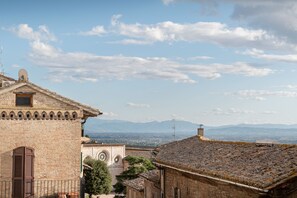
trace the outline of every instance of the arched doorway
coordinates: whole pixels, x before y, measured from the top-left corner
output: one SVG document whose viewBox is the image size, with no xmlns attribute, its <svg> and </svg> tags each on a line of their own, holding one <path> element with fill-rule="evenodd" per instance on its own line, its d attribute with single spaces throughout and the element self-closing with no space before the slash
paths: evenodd
<svg viewBox="0 0 297 198">
<path fill-rule="evenodd" d="M 17 198 L 33 198 L 34 196 L 34 151 L 32 148 L 24 147 L 19 147 L 13 150 L 13 174 L 12 172 L 13 180 L 13 192 L 12 197 Z"/>
</svg>

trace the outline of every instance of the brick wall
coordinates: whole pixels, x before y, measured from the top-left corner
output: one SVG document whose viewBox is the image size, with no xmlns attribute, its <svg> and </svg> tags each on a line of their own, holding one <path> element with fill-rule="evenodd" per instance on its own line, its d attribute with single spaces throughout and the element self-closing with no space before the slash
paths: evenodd
<svg viewBox="0 0 297 198">
<path fill-rule="evenodd" d="M 81 150 L 80 143 L 81 126 L 80 119 L 74 120 L 0 120 L 0 138 L 1 142 L 0 147 L 0 179 L 10 179 L 12 175 L 12 159 L 13 149 L 22 146 L 30 147 L 34 149 L 35 154 L 34 165 L 34 169 L 35 179 L 48 179 L 52 180 L 63 179 L 78 179 L 80 174 L 80 154 Z"/>
<path fill-rule="evenodd" d="M 232 198 L 232 197 L 236 198 L 240 197 L 242 198 L 246 198 L 261 197 L 257 192 L 241 187 L 221 182 L 217 182 L 213 180 L 201 178 L 202 177 L 195 176 L 188 174 L 183 173 L 167 168 L 165 170 L 165 198 L 173 198 L 173 188 L 179 188 L 181 195 L 181 197 L 194 198 L 202 198 L 206 197 L 219 198 Z"/>
<path fill-rule="evenodd" d="M 146 179 L 144 181 L 144 185 L 145 189 L 144 192 L 145 196 L 143 197 L 148 198 L 160 198 L 160 188 L 156 186 L 157 185 L 153 182 Z"/>
<path fill-rule="evenodd" d="M 28 86 L 24 86 L 19 88 L 18 88 L 5 93 L 0 95 L 0 108 L 5 108 L 10 107 L 15 109 L 15 101 L 15 97 L 16 97 L 14 92 L 36 92 L 33 96 L 33 108 L 36 109 L 45 109 L 43 110 L 50 109 L 62 109 L 64 110 L 78 108 L 66 103 L 64 103 L 52 97 L 39 92 L 35 90 Z M 30 107 L 21 107 L 24 109 L 33 109 Z"/>
<path fill-rule="evenodd" d="M 82 111 L 77 107 L 56 99 L 41 92 L 35 90 L 28 86 L 24 86 L 0 95 L 0 142 L 0 180 L 12 179 L 12 159 L 13 149 L 22 146 L 30 147 L 34 149 L 35 154 L 34 165 L 34 173 L 35 179 L 50 180 L 78 179 L 80 174 L 80 159 L 81 148 L 80 144 Z M 20 107 L 15 105 L 15 92 L 34 92 L 33 99 L 33 107 Z M 18 112 L 23 112 L 24 116 L 26 112 L 30 112 L 33 116 L 34 112 L 42 113 L 44 111 L 48 116 L 50 112 L 54 112 L 54 118 L 46 118 L 36 119 L 33 117 L 29 119 L 17 117 Z M 9 115 L 7 118 L 2 118 L 2 112 L 8 113 L 13 112 L 17 115 L 16 118 L 11 119 Z M 63 117 L 67 111 L 72 117 L 72 113 L 76 113 L 75 118 L 71 117 L 67 119 Z M 61 119 L 56 117 L 59 111 L 63 114 Z"/>
<path fill-rule="evenodd" d="M 142 191 L 138 191 L 132 188 L 127 186 L 126 193 L 126 198 L 143 198 L 144 196 L 144 192 Z"/>
</svg>

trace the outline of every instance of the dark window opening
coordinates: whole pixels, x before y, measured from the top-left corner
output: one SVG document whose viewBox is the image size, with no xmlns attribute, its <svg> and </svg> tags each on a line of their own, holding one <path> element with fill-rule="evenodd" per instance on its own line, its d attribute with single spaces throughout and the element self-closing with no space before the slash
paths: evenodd
<svg viewBox="0 0 297 198">
<path fill-rule="evenodd" d="M 33 99 L 32 101 L 33 97 L 32 94 L 16 94 L 16 106 L 23 106 L 32 107 L 33 105 Z"/>
</svg>

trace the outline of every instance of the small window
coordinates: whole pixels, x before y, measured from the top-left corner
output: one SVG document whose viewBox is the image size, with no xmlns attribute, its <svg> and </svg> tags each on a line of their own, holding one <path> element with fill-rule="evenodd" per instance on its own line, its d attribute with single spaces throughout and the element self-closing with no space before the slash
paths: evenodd
<svg viewBox="0 0 297 198">
<path fill-rule="evenodd" d="M 32 94 L 16 94 L 16 106 L 22 106 L 31 107 L 33 106 L 33 102 L 32 104 L 33 101 L 32 98 L 33 98 Z"/>
<path fill-rule="evenodd" d="M 119 155 L 115 157 L 114 160 L 115 163 L 119 163 L 119 162 L 121 158 Z"/>
<path fill-rule="evenodd" d="M 100 152 L 98 155 L 98 159 L 101 161 L 107 161 L 108 156 L 106 152 L 102 151 L 104 152 Z"/>
</svg>

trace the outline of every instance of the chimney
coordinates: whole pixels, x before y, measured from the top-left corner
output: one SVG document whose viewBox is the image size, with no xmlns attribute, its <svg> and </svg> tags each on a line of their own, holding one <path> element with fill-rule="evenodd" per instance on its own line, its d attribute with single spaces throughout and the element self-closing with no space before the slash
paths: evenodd
<svg viewBox="0 0 297 198">
<path fill-rule="evenodd" d="M 204 129 L 202 124 L 201 123 L 198 129 L 197 128 L 197 133 L 198 137 L 203 137 L 204 135 Z"/>
</svg>

